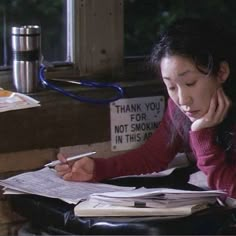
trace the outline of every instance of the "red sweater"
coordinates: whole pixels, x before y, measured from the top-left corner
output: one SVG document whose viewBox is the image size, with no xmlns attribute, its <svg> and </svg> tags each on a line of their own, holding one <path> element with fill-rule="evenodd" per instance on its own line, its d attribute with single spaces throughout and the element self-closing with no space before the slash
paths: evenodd
<svg viewBox="0 0 236 236">
<path fill-rule="evenodd" d="M 174 158 L 177 153 L 183 151 L 183 140 L 180 135 L 177 135 L 170 147 L 168 143 L 170 137 L 169 132 L 171 132 L 169 123 L 173 118 L 173 114 L 176 107 L 172 100 L 169 99 L 167 109 L 159 126 L 150 138 L 141 146 L 124 154 L 123 154 L 108 158 L 95 158 L 95 171 L 94 180 L 98 181 L 109 178 L 120 176 L 135 174 L 142 174 L 156 172 L 166 169 L 171 160 Z M 192 150 L 195 155 L 197 167 L 206 174 L 208 181 L 208 185 L 213 189 L 219 189 L 227 191 L 229 195 L 236 198 L 236 150 L 235 151 L 236 143 L 236 136 L 234 136 L 234 147 L 231 153 L 232 159 L 235 159 L 235 162 L 230 164 L 225 161 L 225 151 L 219 146 L 215 144 L 215 128 L 208 128 L 197 131 L 190 131 L 189 134 L 190 145 Z M 181 122 L 179 120 L 179 126 L 175 128 L 180 134 Z M 234 129 L 236 132 L 236 124 Z"/>
</svg>

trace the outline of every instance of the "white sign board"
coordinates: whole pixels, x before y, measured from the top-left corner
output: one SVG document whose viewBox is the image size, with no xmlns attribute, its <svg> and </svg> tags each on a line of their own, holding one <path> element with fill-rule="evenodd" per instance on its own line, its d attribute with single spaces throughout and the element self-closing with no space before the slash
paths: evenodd
<svg viewBox="0 0 236 236">
<path fill-rule="evenodd" d="M 164 96 L 155 96 L 151 97 L 145 97 L 125 99 L 120 99 L 110 104 L 111 135 L 111 146 L 112 151 L 116 151 L 127 150 L 135 148 L 146 141 L 151 135 L 158 126 L 163 116 L 165 105 L 165 101 Z"/>
</svg>

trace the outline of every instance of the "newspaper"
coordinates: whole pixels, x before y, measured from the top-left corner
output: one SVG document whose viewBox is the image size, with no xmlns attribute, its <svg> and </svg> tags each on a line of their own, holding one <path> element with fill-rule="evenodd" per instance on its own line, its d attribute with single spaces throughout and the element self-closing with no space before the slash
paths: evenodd
<svg viewBox="0 0 236 236">
<path fill-rule="evenodd" d="M 27 95 L 15 92 L 13 92 L 0 88 L 0 112 L 4 112 L 13 110 L 24 109 L 29 108 L 36 107 L 40 106 L 39 101 L 36 100 Z"/>
</svg>

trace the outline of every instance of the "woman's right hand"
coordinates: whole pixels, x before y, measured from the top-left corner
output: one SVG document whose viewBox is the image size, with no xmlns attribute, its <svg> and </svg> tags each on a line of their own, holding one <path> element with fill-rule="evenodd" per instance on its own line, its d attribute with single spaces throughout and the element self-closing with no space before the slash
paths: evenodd
<svg viewBox="0 0 236 236">
<path fill-rule="evenodd" d="M 86 181 L 90 181 L 93 179 L 94 171 L 94 161 L 92 158 L 86 157 L 85 157 L 73 162 L 66 162 L 66 159 L 60 152 L 57 156 L 58 160 L 62 161 L 60 162 L 62 163 L 55 166 L 55 170 L 56 170 L 58 175 L 62 177 L 64 180 L 73 181 L 81 181 L 85 182 Z"/>
<path fill-rule="evenodd" d="M 207 128 L 213 127 L 219 125 L 225 118 L 226 117 L 231 105 L 231 101 L 226 95 L 221 87 L 220 87 L 212 97 L 210 103 L 209 108 L 206 114 L 201 117 L 192 123 L 191 128 L 192 131 L 197 131 L 202 129 Z"/>
</svg>

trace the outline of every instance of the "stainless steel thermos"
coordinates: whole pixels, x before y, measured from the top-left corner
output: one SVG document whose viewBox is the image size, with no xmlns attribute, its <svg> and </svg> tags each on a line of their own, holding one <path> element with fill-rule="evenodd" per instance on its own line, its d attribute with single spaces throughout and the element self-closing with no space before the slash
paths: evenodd
<svg viewBox="0 0 236 236">
<path fill-rule="evenodd" d="M 13 81 L 17 92 L 24 93 L 31 93 L 36 91 L 38 86 L 39 76 L 39 69 L 41 58 L 41 30 L 39 26 L 35 25 L 25 25 L 27 26 L 16 27 L 12 27 L 12 40 L 13 62 Z"/>
</svg>

